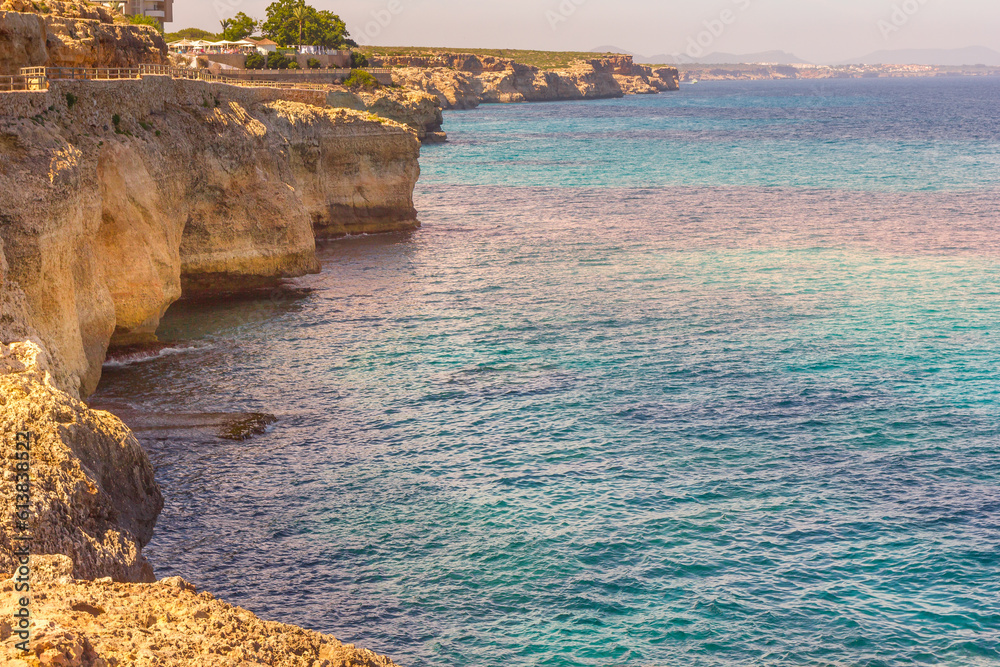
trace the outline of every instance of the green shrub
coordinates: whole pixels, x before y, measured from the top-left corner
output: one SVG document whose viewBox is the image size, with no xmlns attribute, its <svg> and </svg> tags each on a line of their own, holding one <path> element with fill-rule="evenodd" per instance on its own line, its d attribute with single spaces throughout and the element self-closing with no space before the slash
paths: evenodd
<svg viewBox="0 0 1000 667">
<path fill-rule="evenodd" d="M 267 69 L 287 69 L 290 62 L 288 58 L 278 53 L 270 53 L 267 58 Z"/>
<path fill-rule="evenodd" d="M 178 41 L 183 39 L 194 40 L 218 41 L 223 36 L 196 28 L 187 28 L 171 33 L 166 33 L 164 36 L 165 41 L 169 42 Z"/>
<path fill-rule="evenodd" d="M 152 125 L 148 123 L 143 121 L 139 121 L 139 125 L 145 130 L 147 131 L 151 131 L 152 129 Z"/>
<path fill-rule="evenodd" d="M 263 69 L 266 65 L 266 60 L 264 56 L 258 52 L 249 54 L 246 58 L 245 63 L 245 69 Z"/>
<path fill-rule="evenodd" d="M 68 109 L 72 109 L 78 101 L 77 97 L 71 93 L 66 93 L 66 100 Z"/>
<path fill-rule="evenodd" d="M 288 65 L 288 69 L 299 69 L 301 68 L 298 62 L 294 60 L 291 60 Z"/>
<path fill-rule="evenodd" d="M 314 58 L 309 58 L 307 63 L 308 69 L 319 69 L 323 66 L 318 59 Z"/>
<path fill-rule="evenodd" d="M 369 61 L 363 53 L 352 51 L 351 56 L 351 68 L 355 69 L 367 67 L 369 66 Z"/>
<path fill-rule="evenodd" d="M 365 71 L 355 69 L 351 74 L 343 83 L 344 86 L 353 90 L 361 90 L 359 89 L 372 90 L 378 88 L 380 84 L 374 76 Z"/>
<path fill-rule="evenodd" d="M 128 17 L 130 25 L 144 25 L 153 27 L 163 35 L 163 29 L 155 18 L 143 15 L 134 15 Z"/>
</svg>

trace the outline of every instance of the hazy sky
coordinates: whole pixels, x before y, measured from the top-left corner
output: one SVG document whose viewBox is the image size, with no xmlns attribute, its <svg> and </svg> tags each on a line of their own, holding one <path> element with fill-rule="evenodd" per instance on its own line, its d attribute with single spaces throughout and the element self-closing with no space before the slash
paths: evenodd
<svg viewBox="0 0 1000 667">
<path fill-rule="evenodd" d="M 789 51 L 808 61 L 820 62 L 846 59 L 882 49 L 915 48 L 955 48 L 978 45 L 1000 50 L 1000 3 L 995 0 L 506 0 L 488 3 L 470 0 L 306 0 L 315 7 L 335 11 L 347 22 L 349 31 L 361 44 L 583 50 L 608 45 L 647 55 L 703 50 L 745 53 L 776 49 Z M 217 31 L 219 20 L 241 11 L 262 18 L 269 0 L 175 0 L 175 22 L 168 25 L 168 31 L 191 26 Z"/>
</svg>

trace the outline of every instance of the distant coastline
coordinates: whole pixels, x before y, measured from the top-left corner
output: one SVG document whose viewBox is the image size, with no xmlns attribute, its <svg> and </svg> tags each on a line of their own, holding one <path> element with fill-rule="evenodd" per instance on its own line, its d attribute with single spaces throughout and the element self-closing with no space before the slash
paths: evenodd
<svg viewBox="0 0 1000 667">
<path fill-rule="evenodd" d="M 732 80 L 778 80 L 801 79 L 807 80 L 830 79 L 901 78 L 917 78 L 983 76 L 1000 76 L 1000 68 L 982 65 L 968 66 L 893 65 L 845 65 L 833 66 L 811 65 L 788 65 L 768 63 L 750 64 L 691 64 L 678 66 L 680 82 Z"/>
</svg>

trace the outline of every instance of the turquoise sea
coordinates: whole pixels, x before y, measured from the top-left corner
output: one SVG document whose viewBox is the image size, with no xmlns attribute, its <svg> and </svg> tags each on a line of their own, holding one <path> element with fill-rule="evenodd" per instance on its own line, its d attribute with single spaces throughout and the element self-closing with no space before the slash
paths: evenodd
<svg viewBox="0 0 1000 667">
<path fill-rule="evenodd" d="M 167 504 L 147 552 L 160 577 L 178 575 L 267 618 L 303 625 L 391 655 L 403 667 L 456 666 L 1000 665 L 1000 79 L 962 79 L 702 83 L 672 94 L 590 102 L 497 106 L 445 114 L 450 143 L 424 147 L 416 200 L 425 227 L 417 233 L 347 239 L 322 246 L 323 272 L 266 294 L 214 303 L 180 303 L 170 310 L 159 335 L 178 351 L 139 363 L 108 365 L 96 402 L 126 414 L 152 455 Z M 218 439 L 192 415 L 259 410 L 280 417 L 267 434 L 241 444 Z"/>
</svg>

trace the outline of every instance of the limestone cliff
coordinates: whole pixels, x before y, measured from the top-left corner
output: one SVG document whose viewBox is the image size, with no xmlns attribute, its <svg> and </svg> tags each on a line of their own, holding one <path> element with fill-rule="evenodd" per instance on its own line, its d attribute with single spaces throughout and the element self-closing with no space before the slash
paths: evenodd
<svg viewBox="0 0 1000 667">
<path fill-rule="evenodd" d="M 166 62 L 167 47 L 159 33 L 153 27 L 132 25 L 115 21 L 114 16 L 102 6 L 86 3 L 49 0 L 45 3 L 26 0 L 4 0 L 0 7 L 0 75 L 16 74 L 22 67 L 40 66 L 59 67 L 129 67 Z"/>
<path fill-rule="evenodd" d="M 247 612 L 167 587 L 74 582 L 68 578 L 152 583 L 153 571 L 142 555 L 163 502 L 149 460 L 130 431 L 114 415 L 89 409 L 78 399 L 94 390 L 109 346 L 151 338 L 165 309 L 181 295 L 240 291 L 317 270 L 315 236 L 415 228 L 418 224 L 411 197 L 418 174 L 419 141 L 413 129 L 366 112 L 329 108 L 326 91 L 256 89 L 148 76 L 142 80 L 54 82 L 48 92 L 0 93 L 0 437 L 5 463 L 11 458 L 13 433 L 27 429 L 33 434 L 30 520 L 36 565 L 48 555 L 64 557 L 63 578 L 34 595 L 35 653 L 25 664 L 112 665 L 256 664 L 391 667 L 392 661 L 315 633 L 261 621 Z M 14 467 L 5 464 L 0 472 L 0 573 L 13 571 L 16 500 Z M 11 627 L 0 620 L 0 639 L 9 639 Z"/>
<path fill-rule="evenodd" d="M 626 94 L 649 93 L 678 89 L 676 71 L 669 67 L 658 70 L 634 64 L 630 56 L 599 58 L 577 62 L 562 70 L 544 70 L 507 59 L 466 54 L 439 54 L 432 56 L 397 56 L 378 59 L 378 64 L 397 67 L 393 73 L 394 82 L 403 87 L 429 93 L 437 97 L 442 107 L 448 109 L 470 109 L 484 103 L 508 103 L 612 98 L 621 97 Z"/>
<path fill-rule="evenodd" d="M 218 601 L 209 593 L 198 593 L 193 586 L 176 577 L 153 584 L 118 584 L 106 581 L 78 581 L 73 577 L 69 560 L 59 556 L 38 558 L 34 564 L 35 593 L 32 605 L 32 651 L 26 655 L 16 651 L 10 638 L 15 596 L 13 582 L 0 582 L 0 661 L 8 667 L 50 666 L 75 667 L 231 667 L 235 666 L 306 667 L 396 667 L 389 658 L 343 643 L 330 636 L 277 623 L 264 621 L 247 611 Z"/>
<path fill-rule="evenodd" d="M 422 91 L 393 88 L 382 88 L 372 92 L 362 92 L 357 95 L 362 100 L 365 109 L 378 116 L 404 124 L 416 130 L 421 141 L 432 143 L 445 140 L 446 136 L 442 130 L 443 118 L 440 106 L 435 96 Z"/>
<path fill-rule="evenodd" d="M 427 68 L 397 68 L 392 73 L 394 83 L 404 88 L 425 92 L 434 96 L 442 109 L 474 109 L 483 101 L 484 86 L 476 74 L 449 69 Z"/>
<path fill-rule="evenodd" d="M 626 94 L 653 94 L 664 91 L 679 91 L 679 71 L 673 67 L 664 67 L 654 68 L 650 66 L 636 64 L 631 56 L 620 55 L 603 58 L 610 62 L 614 69 L 614 76 Z"/>
<path fill-rule="evenodd" d="M 11 282 L 23 292 L 27 319 L 52 359 L 54 385 L 73 396 L 86 395 L 95 388 L 109 343 L 128 344 L 150 338 L 166 308 L 182 294 L 243 290 L 317 270 L 314 237 L 418 227 L 411 194 L 418 175 L 419 143 L 410 129 L 366 113 L 324 108 L 325 93 L 251 89 L 155 77 L 134 81 L 57 83 L 46 93 L 5 93 L 0 99 L 0 230 Z"/>
<path fill-rule="evenodd" d="M 0 76 L 16 74 L 21 67 L 44 65 L 48 60 L 45 22 L 39 15 L 24 13 L 0 11 Z"/>
<path fill-rule="evenodd" d="M 153 570 L 141 555 L 141 549 L 149 541 L 163 501 L 150 464 L 139 443 L 122 422 L 109 413 L 91 410 L 51 385 L 51 368 L 39 344 L 29 341 L 0 346 L 0 426 L 5 464 L 14 449 L 9 441 L 18 430 L 32 433 L 31 451 L 32 499 L 29 523 L 34 554 L 64 554 L 71 559 L 73 576 L 80 578 L 112 577 L 116 581 L 153 581 Z M 15 534 L 15 482 L 11 466 L 5 465 L 0 480 L 0 573 L 15 570 L 12 538 Z"/>
</svg>

